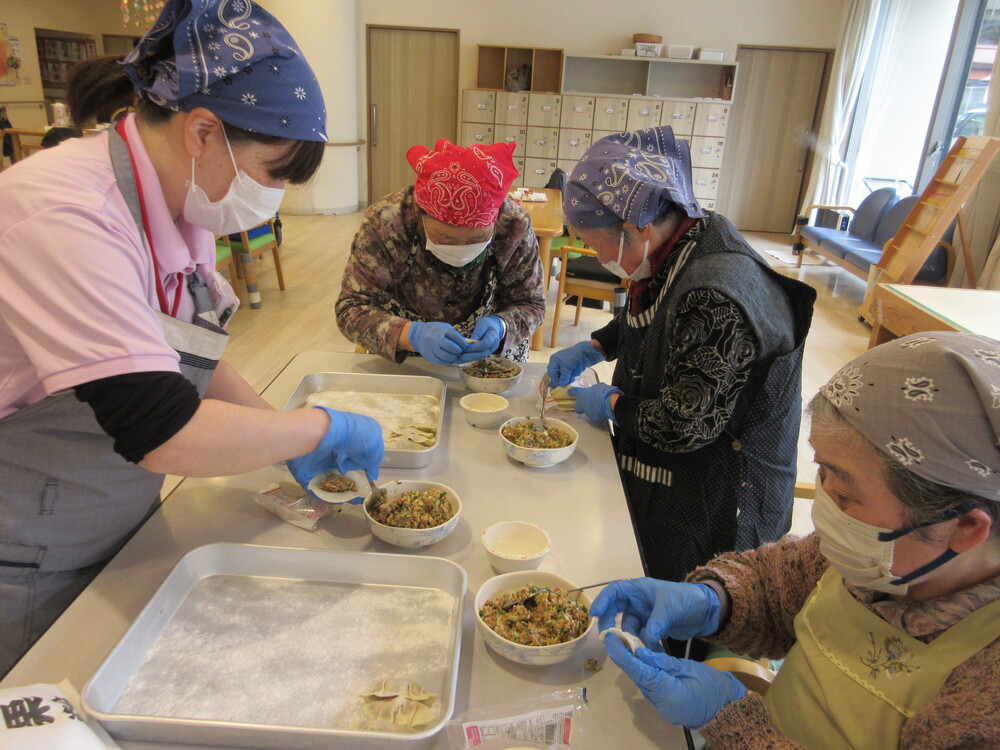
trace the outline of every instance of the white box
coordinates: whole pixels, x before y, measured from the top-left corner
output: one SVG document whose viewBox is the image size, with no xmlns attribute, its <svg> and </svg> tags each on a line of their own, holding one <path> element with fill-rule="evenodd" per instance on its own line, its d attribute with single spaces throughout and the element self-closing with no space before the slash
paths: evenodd
<svg viewBox="0 0 1000 750">
<path fill-rule="evenodd" d="M 621 51 L 621 56 L 627 56 L 632 57 L 636 56 L 636 48 L 623 48 Z"/>
<path fill-rule="evenodd" d="M 718 61 L 722 61 L 724 57 L 724 49 L 704 48 L 700 48 L 698 58 L 702 60 Z"/>
<path fill-rule="evenodd" d="M 694 47 L 690 45 L 669 44 L 668 47 L 668 57 L 675 59 L 692 59 L 694 54 Z"/>
<path fill-rule="evenodd" d="M 641 57 L 660 57 L 662 53 L 663 44 L 643 43 L 640 42 L 635 44 L 636 56 Z"/>
</svg>

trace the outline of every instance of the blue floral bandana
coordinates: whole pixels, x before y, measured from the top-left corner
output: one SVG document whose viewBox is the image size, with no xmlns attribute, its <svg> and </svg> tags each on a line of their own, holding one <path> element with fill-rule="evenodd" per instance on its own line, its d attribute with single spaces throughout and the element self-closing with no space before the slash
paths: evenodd
<svg viewBox="0 0 1000 750">
<path fill-rule="evenodd" d="M 188 111 L 199 106 L 207 108 L 228 124 L 254 132 L 296 140 L 326 142 L 326 111 L 318 80 L 289 33 L 272 15 L 251 0 L 168 0 L 157 21 L 122 63 L 139 96 L 175 111 Z"/>
<path fill-rule="evenodd" d="M 844 367 L 819 391 L 866 440 L 922 478 L 1000 502 L 1000 341 L 968 333 L 950 332 L 930 332 L 907 336 L 870 349 Z"/>
<path fill-rule="evenodd" d="M 571 223 L 579 227 L 596 228 L 628 222 L 642 228 L 665 211 L 671 203 L 677 204 L 690 218 L 701 218 L 706 215 L 694 198 L 689 143 L 685 140 L 676 138 L 670 126 L 653 128 L 610 135 L 599 140 L 590 147 L 575 167 L 568 182 L 564 204 L 564 213 Z"/>
</svg>

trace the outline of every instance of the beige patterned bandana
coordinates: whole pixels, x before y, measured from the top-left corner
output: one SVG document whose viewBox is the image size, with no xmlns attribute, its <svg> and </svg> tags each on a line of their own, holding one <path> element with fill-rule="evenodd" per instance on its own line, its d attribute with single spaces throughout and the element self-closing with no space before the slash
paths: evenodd
<svg viewBox="0 0 1000 750">
<path fill-rule="evenodd" d="M 968 333 L 931 332 L 904 337 L 869 350 L 838 371 L 819 391 L 861 435 L 916 474 L 928 480 L 1000 502 L 1000 341 Z"/>
</svg>

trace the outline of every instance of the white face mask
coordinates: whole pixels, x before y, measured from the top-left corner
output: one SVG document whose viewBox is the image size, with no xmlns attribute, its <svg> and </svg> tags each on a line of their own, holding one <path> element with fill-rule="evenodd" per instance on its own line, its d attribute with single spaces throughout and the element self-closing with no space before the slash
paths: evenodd
<svg viewBox="0 0 1000 750">
<path fill-rule="evenodd" d="M 229 234 L 253 227 L 274 216 L 279 209 L 285 189 L 262 186 L 237 166 L 224 129 L 223 133 L 236 174 L 226 194 L 218 201 L 213 203 L 201 187 L 195 185 L 195 161 L 192 157 L 192 178 L 186 183 L 188 189 L 183 210 L 183 218 L 190 223 L 208 230 L 218 235 Z"/>
<path fill-rule="evenodd" d="M 905 596 L 910 582 L 925 575 L 958 554 L 949 549 L 933 561 L 902 577 L 894 575 L 891 571 L 895 540 L 917 528 L 948 520 L 966 512 L 961 508 L 929 523 L 896 531 L 867 524 L 844 513 L 823 489 L 821 479 L 817 474 L 812 514 L 812 520 L 820 541 L 820 550 L 848 584 L 860 588 Z"/>
<path fill-rule="evenodd" d="M 480 256 L 492 242 L 492 238 L 484 242 L 465 245 L 442 245 L 426 240 L 426 249 L 445 264 L 458 268 L 462 267 L 470 263 Z"/>
<path fill-rule="evenodd" d="M 629 275 L 621 265 L 624 243 L 624 229 L 620 234 L 619 250 L 617 261 L 611 261 L 600 264 L 610 272 L 622 278 L 627 278 L 633 281 L 639 281 L 651 277 L 651 264 L 648 255 L 648 241 L 644 242 L 643 253 L 643 259 L 635 270 Z"/>
</svg>

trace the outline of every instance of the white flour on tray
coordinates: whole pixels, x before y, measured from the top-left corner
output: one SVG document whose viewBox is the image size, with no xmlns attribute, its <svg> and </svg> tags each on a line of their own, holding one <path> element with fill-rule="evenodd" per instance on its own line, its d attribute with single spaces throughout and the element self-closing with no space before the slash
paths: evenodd
<svg viewBox="0 0 1000 750">
<path fill-rule="evenodd" d="M 375 419 L 381 423 L 386 450 L 417 450 L 433 446 L 438 440 L 437 427 L 440 404 L 433 396 L 418 394 L 393 394 L 328 390 L 310 394 L 306 400 L 306 406 L 322 406 L 362 414 Z"/>
</svg>

